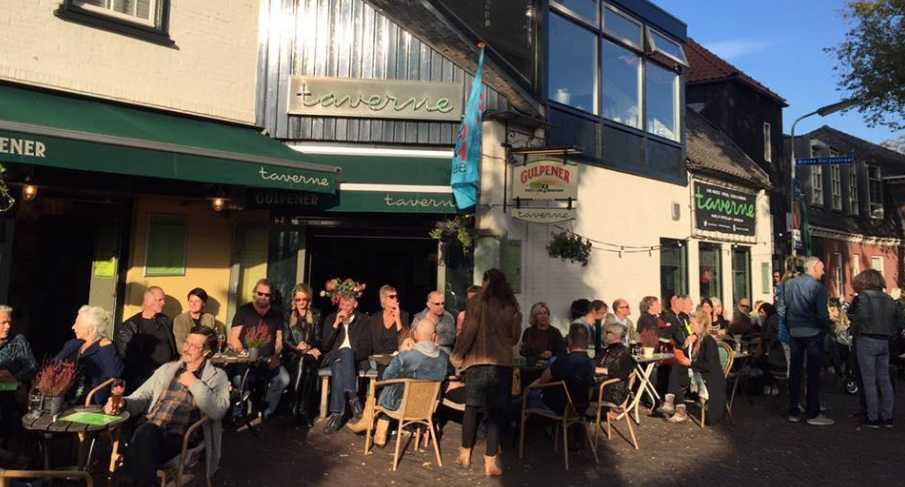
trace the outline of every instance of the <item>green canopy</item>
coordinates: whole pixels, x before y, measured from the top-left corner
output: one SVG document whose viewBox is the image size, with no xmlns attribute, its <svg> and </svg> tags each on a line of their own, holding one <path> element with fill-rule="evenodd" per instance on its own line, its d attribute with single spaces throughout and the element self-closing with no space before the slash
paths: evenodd
<svg viewBox="0 0 905 487">
<path fill-rule="evenodd" d="M 305 156 L 262 134 L 255 128 L 172 114 L 0 84 L 0 162 L 24 163 L 63 168 L 150 177 L 333 194 L 336 189 L 336 175 L 343 170 L 334 165 L 311 162 Z"/>
</svg>

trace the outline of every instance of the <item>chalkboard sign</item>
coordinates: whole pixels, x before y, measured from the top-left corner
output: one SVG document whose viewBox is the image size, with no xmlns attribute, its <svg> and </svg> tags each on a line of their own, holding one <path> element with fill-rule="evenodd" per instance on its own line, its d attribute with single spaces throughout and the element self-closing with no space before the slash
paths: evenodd
<svg viewBox="0 0 905 487">
<path fill-rule="evenodd" d="M 756 196 L 728 189 L 723 187 L 696 182 L 695 184 L 694 203 L 696 226 L 698 230 L 719 232 L 738 235 L 753 236 L 755 231 Z"/>
</svg>

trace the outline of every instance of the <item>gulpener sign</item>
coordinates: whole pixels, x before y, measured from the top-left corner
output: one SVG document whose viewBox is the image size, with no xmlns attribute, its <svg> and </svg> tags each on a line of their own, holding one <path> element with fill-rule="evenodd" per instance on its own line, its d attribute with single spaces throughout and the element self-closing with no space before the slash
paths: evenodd
<svg viewBox="0 0 905 487">
<path fill-rule="evenodd" d="M 696 219 L 696 228 L 705 231 L 715 231 L 733 234 L 751 236 L 755 235 L 756 196 L 717 186 L 696 182 L 695 185 L 694 204 Z"/>
</svg>

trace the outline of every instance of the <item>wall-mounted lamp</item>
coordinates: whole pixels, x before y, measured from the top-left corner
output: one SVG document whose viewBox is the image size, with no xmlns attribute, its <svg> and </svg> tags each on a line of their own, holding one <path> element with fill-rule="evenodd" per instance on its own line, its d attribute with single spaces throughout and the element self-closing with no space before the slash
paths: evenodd
<svg viewBox="0 0 905 487">
<path fill-rule="evenodd" d="M 224 198 L 218 197 L 216 197 L 211 200 L 211 204 L 212 208 L 215 212 L 221 212 L 225 206 L 225 202 Z"/>
<path fill-rule="evenodd" d="M 22 198 L 27 201 L 31 201 L 35 199 L 37 195 L 38 191 L 38 186 L 28 183 L 22 186 Z"/>
</svg>

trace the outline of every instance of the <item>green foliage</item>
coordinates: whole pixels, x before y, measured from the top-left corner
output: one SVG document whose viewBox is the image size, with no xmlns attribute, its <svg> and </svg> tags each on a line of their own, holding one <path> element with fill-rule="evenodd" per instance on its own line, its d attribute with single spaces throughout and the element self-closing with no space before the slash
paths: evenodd
<svg viewBox="0 0 905 487">
<path fill-rule="evenodd" d="M 905 44 L 905 0 L 849 0 L 842 14 L 850 27 L 841 45 L 825 50 L 837 57 L 839 64 L 835 69 L 839 75 L 838 87 L 858 102 L 858 111 L 865 115 L 868 126 L 884 125 L 896 130 L 905 129 Z"/>
<path fill-rule="evenodd" d="M 553 238 L 546 246 L 546 250 L 551 258 L 559 258 L 563 260 L 568 260 L 573 263 L 578 262 L 584 266 L 588 265 L 592 247 L 592 243 L 578 235 L 564 231 L 552 234 Z"/>
<path fill-rule="evenodd" d="M 471 226 L 471 219 L 470 215 L 459 215 L 450 220 L 436 222 L 435 227 L 429 233 L 430 237 L 441 242 L 449 242 L 455 240 L 461 244 L 463 251 L 469 249 L 473 244 L 474 232 Z"/>
<path fill-rule="evenodd" d="M 5 182 L 4 175 L 6 170 L 4 166 L 0 164 L 0 214 L 1 214 L 11 209 L 15 202 L 15 199 L 11 195 L 7 186 Z"/>
</svg>

